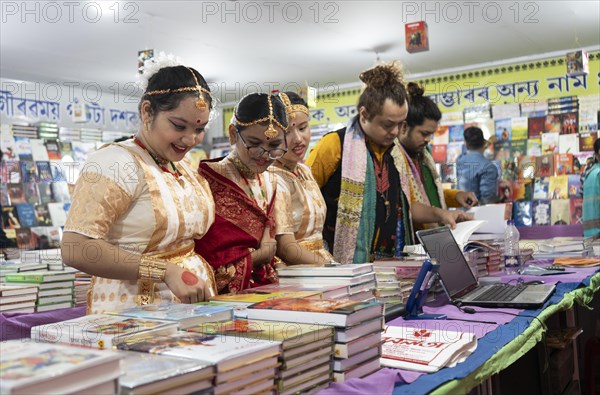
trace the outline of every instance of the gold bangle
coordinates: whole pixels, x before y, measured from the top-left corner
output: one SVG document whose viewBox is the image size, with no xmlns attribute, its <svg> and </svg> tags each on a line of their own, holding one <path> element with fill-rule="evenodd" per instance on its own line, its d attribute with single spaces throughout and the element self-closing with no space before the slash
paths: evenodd
<svg viewBox="0 0 600 395">
<path fill-rule="evenodd" d="M 156 282 L 164 282 L 166 271 L 167 261 L 148 257 L 142 256 L 138 268 L 138 278 L 142 280 L 150 280 Z"/>
</svg>

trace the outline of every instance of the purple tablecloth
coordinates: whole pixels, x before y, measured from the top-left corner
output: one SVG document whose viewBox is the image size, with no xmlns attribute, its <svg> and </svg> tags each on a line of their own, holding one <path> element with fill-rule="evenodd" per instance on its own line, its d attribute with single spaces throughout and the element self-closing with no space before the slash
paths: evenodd
<svg viewBox="0 0 600 395">
<path fill-rule="evenodd" d="M 423 310 L 427 313 L 439 313 L 444 314 L 455 320 L 422 320 L 406 321 L 402 318 L 394 319 L 386 324 L 396 326 L 406 325 L 421 329 L 443 329 L 474 332 L 479 340 L 499 326 L 511 321 L 523 310 L 513 309 L 503 309 L 476 307 L 478 313 L 475 315 L 464 313 L 453 305 L 446 305 L 437 307 L 425 306 Z M 384 368 L 366 377 L 353 379 L 340 383 L 331 383 L 329 387 L 317 393 L 318 395 L 381 394 L 391 394 L 396 384 L 404 383 L 408 384 L 413 382 L 425 373 L 389 368 Z M 589 276 L 598 271 L 597 267 L 589 268 L 565 269 L 573 274 L 545 276 L 529 276 L 497 274 L 501 282 L 507 282 L 514 281 L 520 278 L 524 281 L 541 280 L 548 284 L 565 283 L 579 283 Z M 550 260 L 530 262 L 541 266 L 551 264 Z"/>
<path fill-rule="evenodd" d="M 78 307 L 30 314 L 14 313 L 0 313 L 0 341 L 10 340 L 24 338 L 30 338 L 31 334 L 31 328 L 40 325 L 53 323 L 80 317 L 85 315 L 86 309 L 85 305 Z"/>
</svg>

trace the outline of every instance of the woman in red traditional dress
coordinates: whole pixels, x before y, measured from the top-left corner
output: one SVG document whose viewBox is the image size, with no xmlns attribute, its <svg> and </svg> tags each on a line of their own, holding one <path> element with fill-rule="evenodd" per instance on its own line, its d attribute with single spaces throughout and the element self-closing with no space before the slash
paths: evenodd
<svg viewBox="0 0 600 395">
<path fill-rule="evenodd" d="M 254 93 L 243 98 L 236 107 L 229 129 L 232 150 L 228 157 L 200 162 L 199 172 L 208 181 L 215 201 L 216 213 L 214 223 L 203 240 L 196 240 L 196 251 L 205 257 L 214 270 L 219 294 L 234 292 L 253 287 L 278 282 L 275 266 L 275 254 L 286 263 L 316 263 L 319 258 L 309 251 L 300 248 L 293 236 L 294 228 L 287 214 L 286 200 L 277 197 L 277 175 L 267 170 L 272 163 L 283 156 L 287 150 L 286 133 L 288 125 L 285 105 L 277 95 Z"/>
</svg>

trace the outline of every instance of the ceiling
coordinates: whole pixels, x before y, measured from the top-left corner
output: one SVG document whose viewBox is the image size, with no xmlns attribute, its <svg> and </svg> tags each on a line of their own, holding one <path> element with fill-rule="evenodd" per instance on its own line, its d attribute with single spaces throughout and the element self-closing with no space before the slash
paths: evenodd
<svg viewBox="0 0 600 395">
<path fill-rule="evenodd" d="M 249 91 L 289 88 L 306 82 L 319 88 L 335 85 L 357 83 L 360 71 L 373 65 L 376 60 L 400 59 L 408 74 L 424 74 L 439 70 L 577 48 L 597 48 L 600 44 L 600 1 L 534 1 L 512 2 L 334 1 L 167 1 L 112 1 L 105 2 L 73 2 L 69 9 L 66 2 L 2 2 L 2 23 L 0 27 L 0 77 L 40 82 L 76 81 L 81 83 L 94 82 L 113 90 L 135 80 L 137 51 L 148 48 L 177 55 L 204 75 L 225 102 L 233 101 Z M 430 38 L 430 51 L 410 55 L 404 48 L 404 22 L 427 21 Z"/>
</svg>

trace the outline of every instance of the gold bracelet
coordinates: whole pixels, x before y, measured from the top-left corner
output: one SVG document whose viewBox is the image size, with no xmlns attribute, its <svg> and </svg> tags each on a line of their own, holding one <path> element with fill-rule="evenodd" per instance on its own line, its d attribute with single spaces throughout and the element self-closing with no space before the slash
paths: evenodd
<svg viewBox="0 0 600 395">
<path fill-rule="evenodd" d="M 167 261 L 153 258 L 149 257 L 142 256 L 138 268 L 138 278 L 142 280 L 151 280 L 155 282 L 164 282 L 166 271 Z"/>
</svg>

